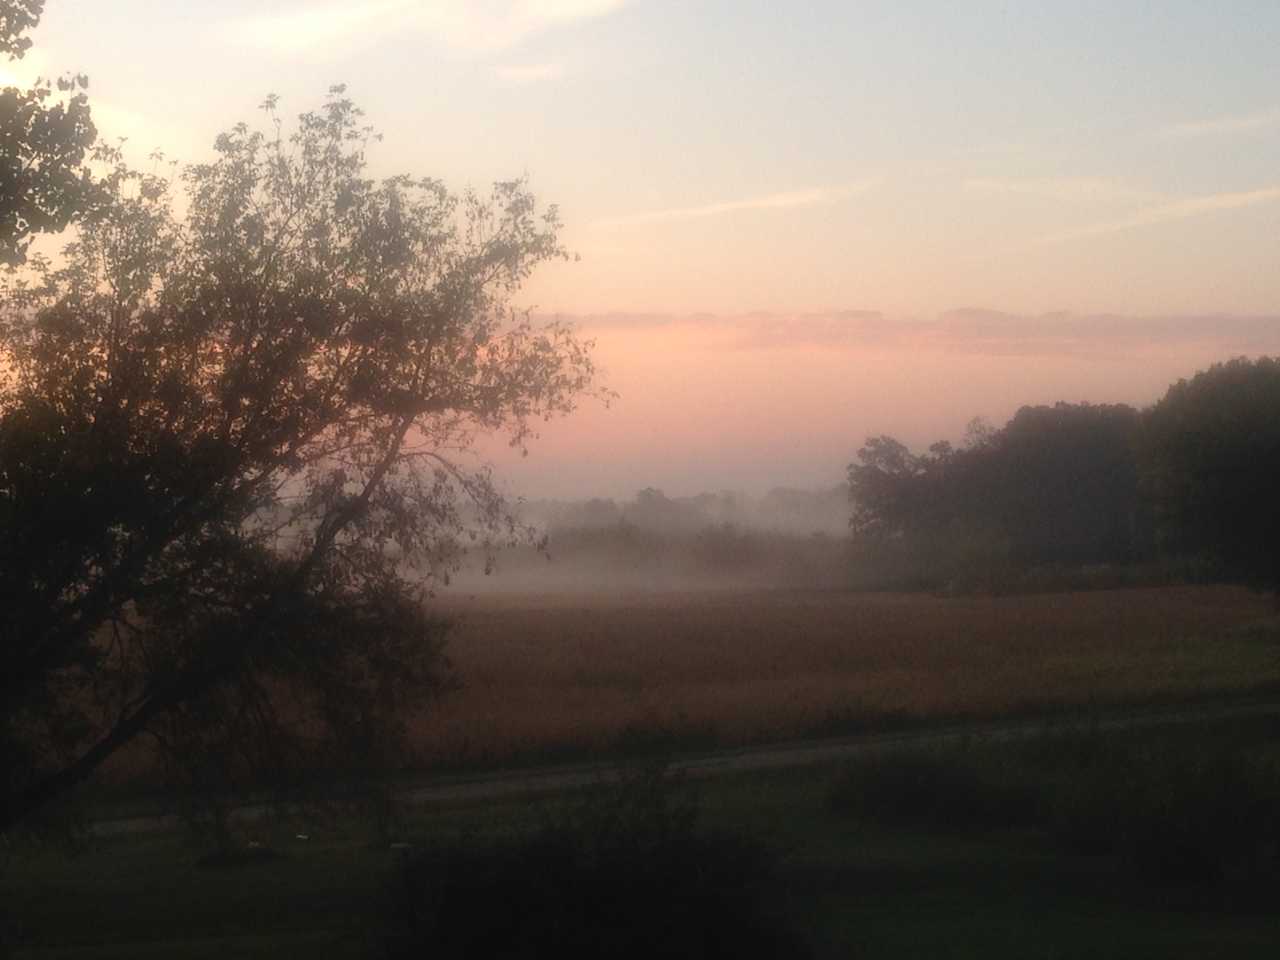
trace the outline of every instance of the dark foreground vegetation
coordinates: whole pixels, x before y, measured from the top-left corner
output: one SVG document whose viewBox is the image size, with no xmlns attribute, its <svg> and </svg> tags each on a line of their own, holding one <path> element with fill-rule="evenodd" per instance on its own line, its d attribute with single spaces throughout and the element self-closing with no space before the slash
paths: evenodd
<svg viewBox="0 0 1280 960">
<path fill-rule="evenodd" d="M 471 838 L 461 843 L 432 847 L 412 857 L 393 882 L 387 956 L 408 958 L 427 955 L 451 958 L 514 956 L 541 957 L 598 956 L 623 957 L 790 958 L 810 955 L 783 910 L 771 855 L 759 843 L 739 834 L 708 830 L 697 823 L 698 810 L 665 781 L 660 767 L 641 768 L 625 776 L 621 784 L 600 787 L 580 800 L 548 814 L 544 823 L 527 834 L 495 838 Z"/>
<path fill-rule="evenodd" d="M 829 794 L 830 808 L 835 812 L 935 834 L 1023 828 L 1041 832 L 1067 854 L 1112 856 L 1147 891 L 1181 907 L 1224 908 L 1275 915 L 1274 898 L 1280 887 L 1280 757 L 1274 743 L 1236 739 L 1248 725 L 1221 724 L 1216 730 L 1180 736 L 1074 730 L 1015 743 L 977 743 L 942 748 L 884 751 L 845 766 Z"/>
<path fill-rule="evenodd" d="M 1272 957 L 1280 932 L 1277 914 L 1277 719 L 1251 718 L 1156 731 L 1066 729 L 1012 742 L 981 741 L 870 756 L 853 763 L 680 784 L 641 767 L 622 783 L 565 795 L 406 810 L 393 848 L 363 818 L 282 818 L 245 826 L 238 842 L 274 853 L 202 866 L 204 848 L 174 834 L 87 838 L 77 847 L 11 845 L 2 888 L 10 945 L 16 957 L 269 957 L 288 951 L 312 956 L 373 957 L 460 950 L 476 955 L 565 956 L 560 947 L 587 944 L 626 956 L 629 943 L 655 948 L 641 956 L 722 956 L 729 945 L 755 956 L 1000 958 L 1038 956 Z"/>
</svg>

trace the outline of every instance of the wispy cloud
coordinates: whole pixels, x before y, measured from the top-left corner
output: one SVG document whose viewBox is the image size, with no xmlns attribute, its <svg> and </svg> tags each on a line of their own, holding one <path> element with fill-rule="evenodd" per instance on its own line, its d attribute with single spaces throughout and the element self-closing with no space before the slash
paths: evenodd
<svg viewBox="0 0 1280 960">
<path fill-rule="evenodd" d="M 655 210 L 601 219 L 594 222 L 591 226 L 604 227 L 630 226 L 713 217 L 743 211 L 775 211 L 832 204 L 870 190 L 878 184 L 879 180 L 866 180 L 846 185 L 782 192 L 708 204 Z"/>
<path fill-rule="evenodd" d="M 333 55 L 391 34 L 414 30 L 451 47 L 473 52 L 489 52 L 512 48 L 529 37 L 550 28 L 604 16 L 623 7 L 630 0 L 508 0 L 494 4 L 481 4 L 466 0 L 367 0 L 343 3 L 325 2 L 299 3 L 282 12 L 237 19 L 227 24 L 222 34 L 231 42 L 258 48 L 276 55 Z"/>
<path fill-rule="evenodd" d="M 540 63 L 536 64 L 511 64 L 498 66 L 495 70 L 497 77 L 508 84 L 517 85 L 525 85 L 544 81 L 557 79 L 564 76 L 566 72 L 565 66 L 560 63 Z"/>
<path fill-rule="evenodd" d="M 1202 347 L 1220 355 L 1280 352 L 1280 315 L 1140 315 L 1052 313 L 1020 314 L 972 308 L 947 311 L 933 318 L 906 318 L 863 309 L 801 314 L 763 312 L 723 315 L 615 314 L 577 317 L 579 325 L 597 335 L 613 330 L 651 331 L 663 338 L 672 327 L 703 332 L 708 346 L 718 350 L 767 350 L 816 348 L 864 353 L 869 350 L 910 351 L 933 350 L 991 356 L 1139 356 L 1153 351 Z"/>
<path fill-rule="evenodd" d="M 1012 314 L 982 309 L 963 309 L 946 312 L 925 328 L 930 342 L 952 351 L 991 355 L 1115 355 L 1119 352 L 1137 356 L 1155 349 L 1177 349 L 1207 345 L 1220 354 L 1271 352 L 1280 346 L 1280 318 L 1273 316 L 1236 316 L 1223 314 L 1156 316 L 1128 316 L 1112 314 L 1074 314 L 1067 312 L 1033 315 Z"/>
<path fill-rule="evenodd" d="M 1257 190 L 1216 194 L 1170 201 L 1146 208 L 1131 215 L 1064 231 L 1039 238 L 1037 243 L 1044 244 L 1056 243 L 1108 234 L 1181 220 L 1224 211 L 1242 209 L 1280 201 L 1280 187 L 1269 187 Z"/>
<path fill-rule="evenodd" d="M 1041 197 L 1075 203 L 1088 199 L 1133 201 L 1138 200 L 1151 201 L 1160 195 L 1148 190 L 1139 189 L 1116 179 L 1088 177 L 1057 177 L 1053 178 L 971 178 L 963 181 L 962 187 L 965 191 L 1000 195 L 1017 195 Z"/>
<path fill-rule="evenodd" d="M 1280 126 L 1280 108 L 1248 114 L 1227 116 L 1196 121 L 1182 122 L 1164 126 L 1157 131 L 1159 136 L 1170 139 L 1185 139 L 1255 132 Z"/>
</svg>

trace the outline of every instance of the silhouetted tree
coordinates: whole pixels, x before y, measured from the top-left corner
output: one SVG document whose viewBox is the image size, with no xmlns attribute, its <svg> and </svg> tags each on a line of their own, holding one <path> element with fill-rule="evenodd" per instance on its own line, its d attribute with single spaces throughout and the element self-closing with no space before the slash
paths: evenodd
<svg viewBox="0 0 1280 960">
<path fill-rule="evenodd" d="M 453 562 L 464 536 L 507 536 L 516 526 L 486 474 L 461 460 L 479 431 L 503 430 L 522 446 L 539 419 L 568 412 L 594 379 L 588 346 L 562 325 L 537 326 L 508 309 L 508 297 L 540 262 L 562 255 L 555 207 L 541 211 L 523 181 L 498 182 L 488 196 L 452 193 L 434 179 L 368 179 L 364 154 L 372 135 L 339 87 L 320 110 L 300 115 L 295 132 L 285 134 L 269 99 L 266 132 L 241 124 L 217 138 L 215 160 L 185 170 L 186 214 L 174 214 L 168 180 L 130 170 L 117 155 L 103 182 L 106 200 L 88 212 L 58 267 L 37 261 L 25 280 L 9 284 L 0 337 L 0 769 L 4 787 L 0 830 L 67 790 L 146 730 L 180 750 L 206 747 L 232 768 L 301 766 L 319 749 L 365 764 L 398 749 L 403 710 L 429 694 L 440 672 L 440 631 L 422 605 L 429 577 Z"/>
<path fill-rule="evenodd" d="M 691 503 L 670 498 L 660 489 L 647 487 L 637 492 L 635 499 L 623 507 L 623 517 L 626 522 L 646 531 L 665 534 L 687 533 L 698 529 L 701 525 L 697 509 Z"/>
<path fill-rule="evenodd" d="M 853 509 L 850 527 L 857 539 L 882 541 L 934 530 L 946 525 L 965 506 L 959 503 L 961 488 L 955 481 L 958 477 L 962 451 L 957 451 L 946 441 L 934 443 L 925 454 L 915 455 L 904 445 L 892 437 L 882 435 L 868 438 L 858 453 L 858 461 L 848 468 L 849 496 Z"/>
<path fill-rule="evenodd" d="M 1124 563 L 1135 559 L 1144 551 L 1146 513 L 1139 488 L 1136 446 L 1140 420 L 1138 412 L 1127 405 L 1057 404 L 1053 406 L 1023 407 L 977 456 L 988 472 L 969 491 L 974 510 L 985 506 L 995 524 L 1009 536 L 1015 558 L 1032 562 L 1093 563 Z"/>
<path fill-rule="evenodd" d="M 925 459 L 912 454 L 907 447 L 892 437 L 882 435 L 868 438 L 858 453 L 858 461 L 848 467 L 849 494 L 853 510 L 851 528 L 857 537 L 876 539 L 900 536 L 913 524 L 923 520 L 924 506 L 922 492 L 929 465 Z"/>
<path fill-rule="evenodd" d="M 50 102 L 55 89 L 43 79 L 27 90 L 9 86 L 0 91 L 0 263 L 14 265 L 22 263 L 34 234 L 61 231 L 81 215 L 98 193 L 84 161 L 97 136 L 85 94 L 86 77 L 78 75 L 59 78 L 56 89 L 70 95 L 64 102 Z M 37 24 L 44 8 L 43 0 L 0 0 L 0 51 L 11 60 L 22 58 L 32 44 L 25 33 Z"/>
<path fill-rule="evenodd" d="M 1243 358 L 1217 364 L 1187 380 L 1179 380 L 1147 414 L 1145 428 L 1146 475 L 1158 519 L 1162 548 L 1169 553 L 1211 557 L 1228 577 L 1280 593 L 1280 359 L 1263 357 L 1253 361 Z"/>
<path fill-rule="evenodd" d="M 958 449 L 943 440 L 919 456 L 890 436 L 870 437 L 849 469 L 852 532 L 864 544 L 911 540 L 914 548 L 938 561 L 936 546 L 946 538 L 983 542 L 1014 561 L 1026 563 L 1126 563 L 1143 555 L 1150 537 L 1149 518 L 1139 487 L 1136 446 L 1140 420 L 1137 412 L 1124 405 L 1061 404 L 1023 408 L 999 431 L 977 421 L 970 424 L 965 445 Z"/>
</svg>

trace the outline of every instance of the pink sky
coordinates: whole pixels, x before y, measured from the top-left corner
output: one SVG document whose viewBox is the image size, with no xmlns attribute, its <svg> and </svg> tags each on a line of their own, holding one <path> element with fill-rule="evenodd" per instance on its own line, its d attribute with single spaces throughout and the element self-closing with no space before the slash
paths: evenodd
<svg viewBox="0 0 1280 960">
<path fill-rule="evenodd" d="M 596 340 L 603 381 L 620 395 L 608 408 L 590 401 L 568 419 L 546 425 L 524 459 L 496 443 L 485 447 L 510 491 L 528 497 L 628 496 L 650 484 L 676 496 L 726 488 L 758 493 L 779 485 L 815 487 L 839 484 L 847 464 L 868 434 L 889 433 L 918 448 L 938 439 L 959 440 L 969 419 L 981 415 L 999 427 L 1022 405 L 1060 401 L 1146 405 L 1158 399 L 1171 382 L 1217 360 L 1241 353 L 1280 352 L 1280 318 L 1014 317 L 969 310 L 929 321 L 894 320 L 873 314 L 582 318 L 579 325 Z"/>
</svg>

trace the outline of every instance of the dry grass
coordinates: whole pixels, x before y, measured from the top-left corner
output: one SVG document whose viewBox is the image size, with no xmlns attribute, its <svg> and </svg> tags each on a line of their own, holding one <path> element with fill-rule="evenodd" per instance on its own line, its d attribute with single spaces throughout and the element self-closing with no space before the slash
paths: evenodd
<svg viewBox="0 0 1280 960">
<path fill-rule="evenodd" d="M 448 649 L 464 687 L 431 709 L 415 728 L 415 741 L 435 761 L 499 761 L 565 751 L 604 749 L 634 731 L 661 730 L 678 737 L 713 736 L 722 743 L 746 743 L 838 729 L 892 717 L 919 720 L 996 716 L 1094 704 L 1101 706 L 1262 691 L 1280 684 L 1274 613 L 1270 598 L 1226 587 L 1182 587 L 999 598 L 758 591 L 636 595 L 446 597 L 440 610 L 457 621 Z"/>
</svg>

